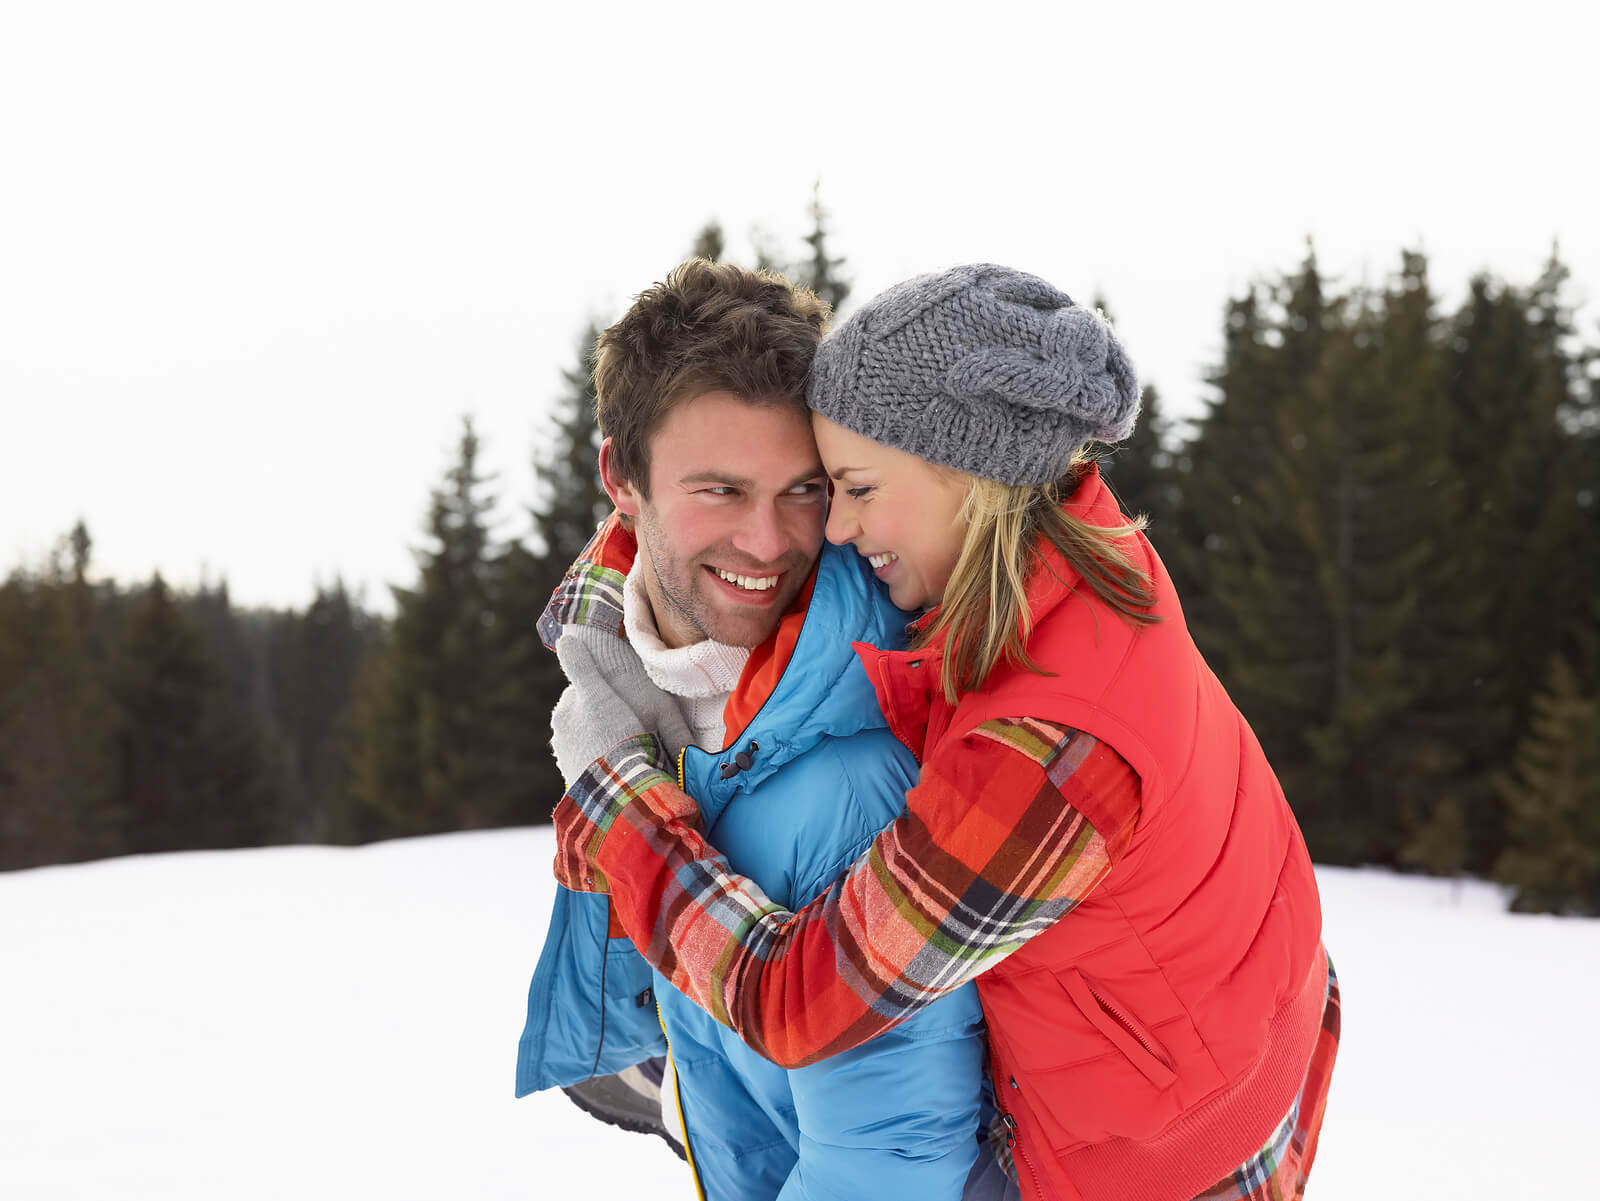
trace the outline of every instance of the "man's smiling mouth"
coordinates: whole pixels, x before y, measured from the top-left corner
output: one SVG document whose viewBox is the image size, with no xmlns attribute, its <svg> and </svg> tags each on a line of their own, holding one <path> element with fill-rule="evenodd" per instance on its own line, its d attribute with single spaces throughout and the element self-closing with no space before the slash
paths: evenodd
<svg viewBox="0 0 1600 1201">
<path fill-rule="evenodd" d="M 710 569 L 720 578 L 745 591 L 764 591 L 776 587 L 782 575 L 758 576 L 743 575 L 714 567 Z"/>
</svg>

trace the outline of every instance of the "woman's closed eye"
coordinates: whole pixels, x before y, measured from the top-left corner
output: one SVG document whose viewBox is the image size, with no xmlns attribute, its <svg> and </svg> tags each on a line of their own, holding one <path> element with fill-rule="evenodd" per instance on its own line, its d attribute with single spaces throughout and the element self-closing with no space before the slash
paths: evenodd
<svg viewBox="0 0 1600 1201">
<path fill-rule="evenodd" d="M 874 490 L 874 486 L 857 486 L 846 489 L 846 494 L 853 499 L 861 499 Z"/>
</svg>

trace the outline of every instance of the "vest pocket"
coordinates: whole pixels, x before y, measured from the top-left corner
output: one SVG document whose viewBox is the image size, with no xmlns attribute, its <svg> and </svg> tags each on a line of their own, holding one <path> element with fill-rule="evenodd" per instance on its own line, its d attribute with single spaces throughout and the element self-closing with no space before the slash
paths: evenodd
<svg viewBox="0 0 1600 1201">
<path fill-rule="evenodd" d="M 1183 1112 L 1173 1052 L 1098 980 L 1071 967 L 1063 966 L 992 981 L 984 990 L 992 972 L 978 978 L 995 1051 L 996 1105 L 1015 1114 L 1020 1124 L 1018 1139 L 1065 1156 L 1086 1145 L 1116 1139 L 1144 1140 L 1155 1137 Z M 1173 1025 L 1180 1047 L 1185 1036 Z"/>
<path fill-rule="evenodd" d="M 1176 1076 L 1169 1054 L 1149 1029 L 1091 978 L 1075 969 L 1069 969 L 1055 976 L 1084 1017 L 1117 1048 L 1138 1071 L 1157 1089 L 1164 1089 L 1174 1083 Z"/>
</svg>

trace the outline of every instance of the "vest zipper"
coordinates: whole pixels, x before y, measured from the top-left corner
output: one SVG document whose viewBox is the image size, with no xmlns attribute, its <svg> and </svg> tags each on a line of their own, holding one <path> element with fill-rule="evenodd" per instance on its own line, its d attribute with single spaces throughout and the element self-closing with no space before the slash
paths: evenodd
<svg viewBox="0 0 1600 1201">
<path fill-rule="evenodd" d="M 1026 1169 L 1027 1183 L 1031 1186 L 1030 1197 L 1044 1198 L 1045 1194 L 1039 1184 L 1039 1178 L 1017 1134 L 1017 1121 L 1009 1111 L 1003 1111 L 1001 1117 L 1007 1131 L 1007 1147 L 1012 1151 L 1014 1162 L 1019 1162 Z"/>
<path fill-rule="evenodd" d="M 1091 985 L 1090 992 L 1108 1014 L 1142 1049 L 1159 1062 L 1165 1063 L 1165 1058 L 1151 1043 L 1132 1019 L 1122 1008 Z"/>
<path fill-rule="evenodd" d="M 878 678 L 882 685 L 881 690 L 875 682 L 874 690 L 879 696 L 880 709 L 884 709 L 884 700 L 889 701 L 885 714 L 890 732 L 912 755 L 919 768 L 923 767 L 923 750 L 914 745 L 902 732 L 898 719 L 902 708 L 893 685 L 898 681 L 890 665 L 891 653 L 879 651 L 876 659 Z M 913 661 L 920 668 L 921 659 Z"/>
<path fill-rule="evenodd" d="M 692 1149 L 684 1106 L 681 1084 L 681 1077 L 677 1071 L 670 1041 L 658 1001 L 656 1007 L 658 1019 L 667 1047 L 668 1065 L 672 1072 L 675 1102 L 682 1131 L 686 1161 L 690 1169 L 698 1198 L 702 1201 L 706 1201 L 706 1196 Z"/>
<path fill-rule="evenodd" d="M 1001 1082 L 1001 1063 L 991 1062 L 991 1080 L 994 1090 L 996 1107 L 1000 1109 L 1000 1118 L 1006 1130 L 1006 1148 L 1012 1153 L 1013 1165 L 1020 1164 L 1026 1171 L 1026 1184 L 1031 1187 L 1024 1190 L 1024 1195 L 1042 1201 L 1046 1196 L 1039 1182 L 1039 1177 L 1018 1135 L 1018 1123 L 1009 1109 L 1003 1108 L 1001 1100 L 1006 1094 Z M 1015 1076 L 1006 1073 L 1011 1089 L 1018 1089 Z M 1021 1188 L 1023 1171 L 1017 1172 L 1019 1186 Z"/>
</svg>

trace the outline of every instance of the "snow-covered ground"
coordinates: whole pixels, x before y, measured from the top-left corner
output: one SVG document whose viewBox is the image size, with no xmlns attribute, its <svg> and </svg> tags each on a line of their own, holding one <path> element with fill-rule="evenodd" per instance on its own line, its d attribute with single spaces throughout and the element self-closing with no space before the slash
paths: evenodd
<svg viewBox="0 0 1600 1201">
<path fill-rule="evenodd" d="M 526 990 L 552 895 L 549 828 L 411 839 L 358 849 L 298 848 L 156 856 L 0 875 L 0 1197 L 8 1201 L 286 1199 L 692 1198 L 688 1172 L 661 1141 L 598 1125 L 557 1093 L 512 1100 L 513 1067 Z M 1345 993 L 1344 1035 L 1311 1200 L 1450 1198 L 1454 1201 L 1592 1195 L 1584 1165 L 1600 1106 L 1600 922 L 1509 916 L 1493 887 L 1322 869 L 1327 935 Z"/>
</svg>

